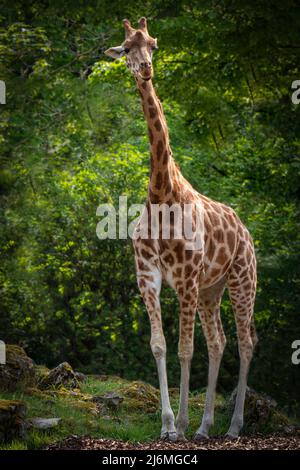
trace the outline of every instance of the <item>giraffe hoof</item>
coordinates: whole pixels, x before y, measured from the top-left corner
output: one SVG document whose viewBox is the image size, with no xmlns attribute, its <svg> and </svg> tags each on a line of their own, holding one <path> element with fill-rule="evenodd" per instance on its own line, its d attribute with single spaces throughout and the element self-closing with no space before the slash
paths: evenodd
<svg viewBox="0 0 300 470">
<path fill-rule="evenodd" d="M 208 440 L 209 438 L 208 434 L 196 433 L 194 436 L 193 440 L 195 441 Z"/>
<path fill-rule="evenodd" d="M 177 435 L 176 431 L 172 432 L 170 432 L 166 431 L 161 434 L 161 439 L 167 441 L 173 442 L 177 441 Z"/>
<path fill-rule="evenodd" d="M 230 432 L 226 433 L 224 437 L 225 437 L 225 439 L 231 440 L 235 440 L 239 438 L 238 434 L 232 433 L 228 433 Z"/>
<path fill-rule="evenodd" d="M 182 433 L 181 435 L 177 435 L 177 441 L 179 441 L 183 442 L 187 441 L 187 439 Z"/>
</svg>

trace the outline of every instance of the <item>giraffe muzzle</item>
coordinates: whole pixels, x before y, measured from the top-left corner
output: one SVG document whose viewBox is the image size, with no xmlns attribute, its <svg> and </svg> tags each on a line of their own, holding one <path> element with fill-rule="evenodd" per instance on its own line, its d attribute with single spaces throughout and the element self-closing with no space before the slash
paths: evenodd
<svg viewBox="0 0 300 470">
<path fill-rule="evenodd" d="M 152 78 L 153 72 L 152 66 L 150 63 L 149 65 L 144 63 L 143 62 L 140 66 L 139 73 L 140 77 L 144 80 L 149 80 Z"/>
</svg>

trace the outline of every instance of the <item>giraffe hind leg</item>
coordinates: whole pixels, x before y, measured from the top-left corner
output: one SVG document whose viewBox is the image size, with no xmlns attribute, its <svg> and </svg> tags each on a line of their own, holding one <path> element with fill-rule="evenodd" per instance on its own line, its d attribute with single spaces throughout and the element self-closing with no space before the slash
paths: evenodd
<svg viewBox="0 0 300 470">
<path fill-rule="evenodd" d="M 215 392 L 220 365 L 226 343 L 226 338 L 224 333 L 220 316 L 220 309 L 221 299 L 224 291 L 225 283 L 224 279 L 210 288 L 199 291 L 199 313 L 204 335 L 206 339 L 209 359 L 208 380 L 208 384 L 206 394 L 205 407 L 200 428 L 197 431 L 194 438 L 197 440 L 208 438 L 208 432 L 210 427 L 214 421 L 214 412 Z"/>
<path fill-rule="evenodd" d="M 256 265 L 253 245 L 249 245 L 241 250 L 237 257 L 228 276 L 228 288 L 236 323 L 240 361 L 240 367 L 235 406 L 230 427 L 228 431 L 227 436 L 231 438 L 237 438 L 243 425 L 244 417 L 244 406 L 248 373 L 253 353 L 254 348 L 257 342 L 257 338 L 255 328 L 253 314 L 256 289 Z"/>
</svg>

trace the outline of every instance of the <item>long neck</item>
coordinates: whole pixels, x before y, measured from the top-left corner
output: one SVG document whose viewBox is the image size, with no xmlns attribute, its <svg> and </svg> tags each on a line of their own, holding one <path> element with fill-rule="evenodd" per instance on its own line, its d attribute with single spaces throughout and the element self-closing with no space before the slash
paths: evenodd
<svg viewBox="0 0 300 470">
<path fill-rule="evenodd" d="M 161 104 L 156 94 L 151 80 L 146 81 L 137 78 L 137 84 L 141 97 L 145 118 L 147 122 L 151 152 L 151 169 L 149 187 L 148 189 L 150 202 L 157 203 L 170 200 L 172 197 L 172 193 L 174 178 L 178 171 L 172 156 L 172 152 L 170 147 L 168 130 L 166 121 Z"/>
</svg>

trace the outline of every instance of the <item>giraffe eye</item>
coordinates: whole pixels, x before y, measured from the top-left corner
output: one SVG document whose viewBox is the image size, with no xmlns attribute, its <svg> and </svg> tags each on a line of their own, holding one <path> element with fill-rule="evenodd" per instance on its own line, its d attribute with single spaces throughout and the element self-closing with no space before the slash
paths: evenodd
<svg viewBox="0 0 300 470">
<path fill-rule="evenodd" d="M 130 52 L 130 49 L 126 47 L 125 46 L 124 51 L 126 54 Z"/>
</svg>

